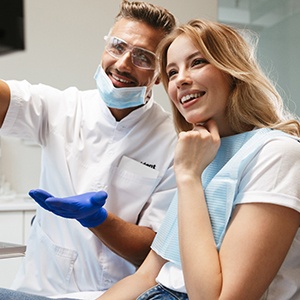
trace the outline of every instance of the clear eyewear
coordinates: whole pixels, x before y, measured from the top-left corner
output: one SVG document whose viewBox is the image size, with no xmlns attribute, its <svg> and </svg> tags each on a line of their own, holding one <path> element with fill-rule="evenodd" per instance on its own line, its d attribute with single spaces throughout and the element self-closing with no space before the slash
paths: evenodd
<svg viewBox="0 0 300 300">
<path fill-rule="evenodd" d="M 130 45 L 122 39 L 112 36 L 105 36 L 104 38 L 106 41 L 106 45 L 105 49 L 109 54 L 115 58 L 119 58 L 128 52 L 131 52 L 131 60 L 134 65 L 142 69 L 150 70 L 154 70 L 156 65 L 156 58 L 155 53 L 148 50 Z"/>
</svg>

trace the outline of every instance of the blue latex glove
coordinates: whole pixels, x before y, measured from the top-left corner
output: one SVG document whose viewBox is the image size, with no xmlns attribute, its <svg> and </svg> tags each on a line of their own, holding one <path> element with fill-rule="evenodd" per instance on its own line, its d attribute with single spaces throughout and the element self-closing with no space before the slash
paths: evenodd
<svg viewBox="0 0 300 300">
<path fill-rule="evenodd" d="M 101 224 L 106 220 L 107 216 L 107 212 L 102 206 L 106 203 L 107 194 L 105 191 L 91 192 L 73 196 L 61 198 L 57 198 L 45 191 L 40 189 L 32 190 L 28 193 L 40 206 L 49 211 L 57 215 L 65 218 L 69 218 L 78 220 L 84 227 L 94 227 Z"/>
</svg>

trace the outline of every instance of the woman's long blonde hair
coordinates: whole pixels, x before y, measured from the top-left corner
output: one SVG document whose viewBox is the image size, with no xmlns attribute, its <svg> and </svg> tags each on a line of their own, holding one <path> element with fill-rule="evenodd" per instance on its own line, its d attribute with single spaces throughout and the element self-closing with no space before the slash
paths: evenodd
<svg viewBox="0 0 300 300">
<path fill-rule="evenodd" d="M 185 24 L 178 27 L 161 42 L 157 51 L 159 60 L 159 66 L 161 73 L 161 78 L 166 91 L 168 86 L 168 77 L 166 73 L 167 55 L 168 48 L 171 44 L 179 35 L 184 34 L 188 36 L 206 59 L 211 64 L 220 70 L 230 75 L 232 79 L 232 92 L 228 100 L 227 112 L 227 117 L 233 130 L 238 133 L 247 131 L 256 127 L 258 128 L 267 127 L 281 130 L 287 133 L 298 136 L 300 135 L 300 125 L 296 117 L 291 115 L 288 110 L 284 108 L 283 101 L 272 82 L 263 72 L 257 62 L 255 55 L 255 48 L 240 34 L 238 30 L 223 24 L 205 20 L 195 19 Z M 175 126 L 178 132 L 192 129 L 193 125 L 187 122 L 177 109 L 175 105 L 171 102 Z"/>
</svg>

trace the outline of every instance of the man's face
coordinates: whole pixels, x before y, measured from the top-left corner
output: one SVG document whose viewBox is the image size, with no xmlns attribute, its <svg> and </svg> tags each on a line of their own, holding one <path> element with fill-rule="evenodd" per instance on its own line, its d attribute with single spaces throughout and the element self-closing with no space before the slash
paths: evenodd
<svg viewBox="0 0 300 300">
<path fill-rule="evenodd" d="M 147 86 L 148 90 L 152 88 L 155 71 L 153 70 L 142 69 L 133 64 L 131 58 L 132 53 L 130 51 L 125 53 L 121 57 L 116 58 L 111 55 L 105 50 L 102 57 L 102 66 L 104 70 L 109 77 L 115 87 L 126 87 Z M 116 22 L 110 33 L 110 36 L 114 36 L 123 40 L 131 46 L 133 46 L 145 49 L 155 53 L 157 45 L 163 37 L 163 33 L 159 30 L 156 30 L 144 23 L 122 18 Z"/>
</svg>

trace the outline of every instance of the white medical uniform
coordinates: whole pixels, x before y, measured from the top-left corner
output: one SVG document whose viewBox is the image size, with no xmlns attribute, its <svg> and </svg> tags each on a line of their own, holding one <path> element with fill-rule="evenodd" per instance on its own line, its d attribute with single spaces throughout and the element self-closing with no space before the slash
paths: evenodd
<svg viewBox="0 0 300 300">
<path fill-rule="evenodd" d="M 147 104 L 131 113 L 121 121 L 117 122 L 99 96 L 98 90 L 82 91 L 72 88 L 62 91 L 43 85 L 31 85 L 27 82 L 7 81 L 11 91 L 11 103 L 0 134 L 21 137 L 37 143 L 42 146 L 42 166 L 40 187 L 58 197 L 63 197 L 90 191 L 107 190 L 108 197 L 105 205 L 106 209 L 129 222 L 157 230 L 173 197 L 175 190 L 175 179 L 173 171 L 173 157 L 176 135 L 170 115 L 151 99 Z M 105 290 L 123 277 L 135 271 L 132 265 L 111 251 L 88 229 L 81 226 L 79 222 L 59 217 L 39 207 L 27 245 L 26 256 L 14 282 L 12 288 L 31 293 L 43 295 L 54 295 L 73 292 Z"/>
</svg>

